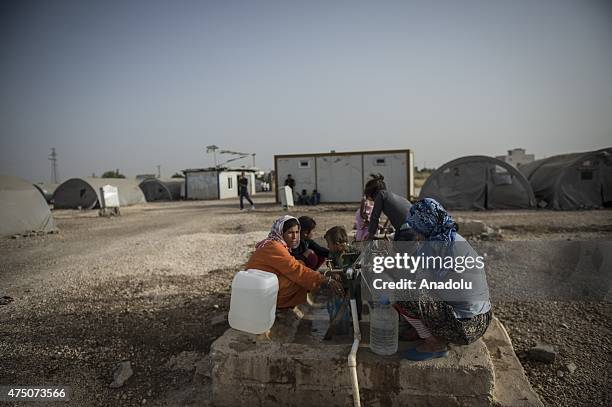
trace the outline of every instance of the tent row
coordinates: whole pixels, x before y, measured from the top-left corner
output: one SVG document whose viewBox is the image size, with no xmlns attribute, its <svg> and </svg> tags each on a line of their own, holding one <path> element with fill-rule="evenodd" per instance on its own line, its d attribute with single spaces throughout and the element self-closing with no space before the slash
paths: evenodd
<svg viewBox="0 0 612 407">
<path fill-rule="evenodd" d="M 172 178 L 168 179 L 148 178 L 136 183 L 142 191 L 147 202 L 156 201 L 163 201 L 178 200 L 184 198 L 184 187 L 185 183 L 183 179 Z M 93 193 L 88 186 L 92 189 L 98 186 L 98 183 L 94 181 L 90 182 L 88 178 L 79 179 L 80 181 L 69 180 L 71 183 L 64 187 L 71 191 L 77 186 L 79 190 L 84 189 L 84 199 L 88 199 Z M 54 203 L 54 193 L 60 184 L 44 183 L 37 183 L 33 186 L 42 194 L 46 201 L 50 204 Z M 105 185 L 116 183 L 116 179 L 103 179 Z M 141 203 L 138 199 L 136 203 Z M 66 194 L 65 190 L 62 194 Z M 118 182 L 123 184 L 123 181 Z"/>
<path fill-rule="evenodd" d="M 118 188 L 120 206 L 128 206 L 152 201 L 173 200 L 181 199 L 184 194 L 184 179 L 169 179 L 165 180 L 153 178 L 144 179 L 140 182 L 129 179 L 81 178 L 72 178 L 59 185 L 53 195 L 54 208 L 59 209 L 91 209 L 100 207 L 100 188 L 109 184 Z"/>
<path fill-rule="evenodd" d="M 524 209 L 538 207 L 563 210 L 600 208 L 612 206 L 612 147 L 591 152 L 561 155 L 540 160 L 521 166 L 520 170 L 496 158 L 485 156 L 467 156 L 450 161 L 433 172 L 422 187 L 419 198 L 430 197 L 439 201 L 449 209 Z"/>
<path fill-rule="evenodd" d="M 180 179 L 146 179 L 139 183 L 133 180 L 123 179 L 78 178 L 70 179 L 60 185 L 46 184 L 32 184 L 22 179 L 10 176 L 0 175 L 0 236 L 4 236 L 34 232 L 50 232 L 56 230 L 48 202 L 53 202 L 54 208 L 63 209 L 91 209 L 99 207 L 100 197 L 100 188 L 105 185 L 110 184 L 117 187 L 119 192 L 120 205 L 125 206 L 159 200 L 173 200 L 180 199 L 184 194 L 184 181 Z"/>
</svg>

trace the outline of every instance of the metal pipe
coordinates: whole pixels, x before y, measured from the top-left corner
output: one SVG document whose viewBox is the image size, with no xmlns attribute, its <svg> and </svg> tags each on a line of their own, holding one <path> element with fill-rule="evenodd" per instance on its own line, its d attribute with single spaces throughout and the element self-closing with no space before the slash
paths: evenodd
<svg viewBox="0 0 612 407">
<path fill-rule="evenodd" d="M 353 322 L 354 340 L 348 358 L 348 365 L 351 378 L 353 399 L 355 407 L 361 407 L 360 396 L 357 372 L 356 368 L 357 366 L 356 356 L 361 338 L 359 323 L 357 312 L 357 305 L 355 299 L 351 297 L 350 302 L 351 313 Z"/>
</svg>

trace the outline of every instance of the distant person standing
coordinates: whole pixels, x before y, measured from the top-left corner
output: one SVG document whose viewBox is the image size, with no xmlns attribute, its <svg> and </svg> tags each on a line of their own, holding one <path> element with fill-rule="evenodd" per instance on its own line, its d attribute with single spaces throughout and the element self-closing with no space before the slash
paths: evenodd
<svg viewBox="0 0 612 407">
<path fill-rule="evenodd" d="M 244 209 L 243 203 L 243 199 L 246 198 L 251 205 L 251 209 L 255 209 L 254 205 L 249 195 L 248 188 L 248 179 L 245 175 L 245 172 L 243 171 L 240 176 L 238 182 L 239 193 L 240 199 L 240 210 Z"/>
<path fill-rule="evenodd" d="M 288 174 L 286 179 L 284 183 L 285 186 L 289 186 L 292 190 L 292 192 L 295 188 L 295 179 L 291 177 L 293 176 L 290 174 Z"/>
</svg>

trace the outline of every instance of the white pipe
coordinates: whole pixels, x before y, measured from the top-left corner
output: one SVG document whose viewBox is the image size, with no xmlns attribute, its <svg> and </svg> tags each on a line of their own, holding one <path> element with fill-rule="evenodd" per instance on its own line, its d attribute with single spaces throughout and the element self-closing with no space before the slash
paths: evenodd
<svg viewBox="0 0 612 407">
<path fill-rule="evenodd" d="M 348 358 L 348 365 L 351 378 L 353 398 L 355 407 L 361 407 L 360 398 L 358 379 L 356 367 L 357 365 L 356 356 L 361 338 L 359 323 L 357 312 L 356 299 L 350 299 L 350 306 L 353 323 L 354 339 Z"/>
</svg>

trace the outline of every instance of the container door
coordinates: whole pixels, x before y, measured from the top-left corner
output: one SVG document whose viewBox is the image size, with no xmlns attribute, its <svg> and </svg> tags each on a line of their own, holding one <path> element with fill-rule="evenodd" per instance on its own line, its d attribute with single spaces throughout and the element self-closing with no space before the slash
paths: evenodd
<svg viewBox="0 0 612 407">
<path fill-rule="evenodd" d="M 359 202 L 362 196 L 363 188 L 362 155 L 344 155 L 320 156 L 316 158 L 317 172 L 317 183 L 322 202 Z"/>
</svg>

